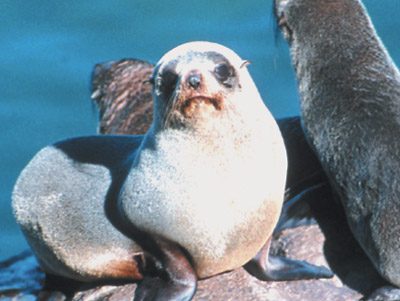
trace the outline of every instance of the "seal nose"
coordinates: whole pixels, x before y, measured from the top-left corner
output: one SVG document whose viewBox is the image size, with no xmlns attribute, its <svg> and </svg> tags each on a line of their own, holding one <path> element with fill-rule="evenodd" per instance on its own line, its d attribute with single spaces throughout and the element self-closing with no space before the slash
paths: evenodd
<svg viewBox="0 0 400 301">
<path fill-rule="evenodd" d="M 194 89 L 198 89 L 199 85 L 200 87 L 201 79 L 201 75 L 198 73 L 193 73 L 191 74 L 190 74 L 187 80 L 188 83 L 190 87 L 192 87 Z"/>
</svg>

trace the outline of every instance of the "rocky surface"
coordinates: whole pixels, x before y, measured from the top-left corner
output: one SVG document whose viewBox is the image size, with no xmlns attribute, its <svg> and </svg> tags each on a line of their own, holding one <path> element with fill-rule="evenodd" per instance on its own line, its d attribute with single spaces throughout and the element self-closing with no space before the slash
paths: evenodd
<svg viewBox="0 0 400 301">
<path fill-rule="evenodd" d="M 362 295 L 344 286 L 337 277 L 330 280 L 321 280 L 282 282 L 262 282 L 249 275 L 243 268 L 238 270 L 200 281 L 198 289 L 194 300 L 296 300 L 358 300 Z M 40 269 L 34 257 L 28 250 L 0 265 L 0 287 L 1 295 L 0 300 L 35 300 L 38 296 L 39 300 L 67 300 L 66 295 L 60 291 L 48 289 L 43 290 L 45 276 Z M 323 241 L 323 237 L 317 226 L 286 230 L 274 243 L 274 252 L 282 252 L 297 258 L 320 264 L 327 264 L 316 246 L 321 245 Z M 107 285 L 96 287 L 90 287 L 80 286 L 73 295 L 68 298 L 74 300 L 130 300 L 134 294 L 135 284 L 125 284 L 127 285 L 113 286 Z M 306 241 L 311 248 L 300 245 L 301 241 Z"/>
<path fill-rule="evenodd" d="M 351 236 L 337 241 L 345 244 L 336 245 L 332 248 L 327 245 L 328 241 L 318 225 L 312 225 L 285 230 L 275 237 L 271 252 L 293 258 L 306 260 L 319 265 L 330 265 L 336 275 L 333 279 L 283 282 L 262 282 L 248 274 L 243 268 L 207 279 L 199 281 L 199 286 L 194 300 L 202 301 L 215 300 L 234 300 L 301 301 L 317 301 L 324 300 L 329 301 L 358 300 L 365 294 L 369 294 L 372 290 L 380 285 L 380 280 L 364 256 L 357 247 L 352 240 Z M 65 294 L 55 288 L 44 288 L 44 276 L 30 250 L 0 264 L 0 300 L 57 300 L 79 300 L 83 301 L 96 300 L 132 300 L 136 284 L 114 285 L 104 285 L 91 287 L 83 284 L 75 286 L 72 292 Z M 340 228 L 330 228 L 340 236 L 349 234 Z M 340 251 L 332 255 L 334 259 L 328 259 L 325 253 L 334 252 L 335 248 Z M 68 280 L 65 285 L 69 285 Z"/>
</svg>

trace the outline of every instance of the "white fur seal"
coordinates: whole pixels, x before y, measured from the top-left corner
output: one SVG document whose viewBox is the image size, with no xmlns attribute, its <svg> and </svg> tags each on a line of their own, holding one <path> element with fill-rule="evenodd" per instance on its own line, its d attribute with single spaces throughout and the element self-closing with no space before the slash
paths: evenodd
<svg viewBox="0 0 400 301">
<path fill-rule="evenodd" d="M 311 145 L 316 152 L 324 168 L 337 195 L 343 204 L 351 230 L 381 276 L 395 286 L 400 287 L 400 183 L 398 179 L 400 175 L 400 102 L 400 73 L 377 35 L 370 19 L 360 0 L 276 0 L 275 4 L 280 26 L 290 44 L 292 60 L 296 70 L 301 98 L 301 106 L 302 120 L 306 135 Z M 396 301 L 400 299 L 400 290 L 396 289 L 390 293 Z M 390 300 L 386 297 L 378 300 Z"/>
<path fill-rule="evenodd" d="M 286 153 L 278 126 L 264 104 L 246 68 L 246 62 L 231 50 L 217 44 L 206 42 L 192 42 L 177 47 L 162 57 L 153 73 L 154 119 L 151 127 L 144 136 L 101 136 L 77 138 L 61 142 L 43 149 L 21 173 L 13 193 L 13 205 L 16 218 L 43 268 L 48 273 L 83 281 L 111 279 L 141 280 L 135 294 L 135 300 L 190 300 L 195 292 L 197 278 L 207 277 L 245 265 L 250 272 L 264 280 L 306 279 L 332 276 L 327 269 L 288 259 L 268 256 L 269 240 L 279 217 L 283 199 L 286 173 Z"/>
</svg>

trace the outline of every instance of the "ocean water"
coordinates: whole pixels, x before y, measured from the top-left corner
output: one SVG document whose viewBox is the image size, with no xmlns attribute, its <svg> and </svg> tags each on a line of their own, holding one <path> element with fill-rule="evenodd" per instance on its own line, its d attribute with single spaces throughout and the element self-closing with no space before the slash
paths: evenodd
<svg viewBox="0 0 400 301">
<path fill-rule="evenodd" d="M 271 10 L 272 0 L 230 1 L 226 0 L 214 1 L 199 0 L 191 1 L 120 0 L 116 1 L 41 1 L 1 0 L 0 5 L 0 125 L 0 261 L 28 247 L 13 219 L 10 202 L 12 188 L 19 173 L 39 149 L 50 143 L 69 137 L 96 133 L 97 114 L 90 101 L 89 80 L 93 65 L 99 62 L 131 57 L 143 59 L 155 62 L 167 51 L 184 42 L 196 40 L 206 40 L 221 43 L 233 49 L 243 58 L 251 61 L 250 71 L 267 105 L 276 117 L 288 116 L 298 114 L 298 101 L 294 77 L 286 44 L 281 38 L 277 40 Z M 400 65 L 400 0 L 364 0 L 379 34 L 395 61 Z"/>
</svg>

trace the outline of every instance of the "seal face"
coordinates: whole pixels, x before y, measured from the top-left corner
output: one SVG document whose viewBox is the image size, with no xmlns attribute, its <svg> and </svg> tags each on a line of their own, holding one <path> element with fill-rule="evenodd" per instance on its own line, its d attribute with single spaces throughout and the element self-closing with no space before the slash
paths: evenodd
<svg viewBox="0 0 400 301">
<path fill-rule="evenodd" d="M 155 68 L 152 80 L 154 84 L 154 91 L 157 107 L 155 113 L 159 113 L 156 126 L 161 127 L 170 127 L 174 128 L 181 127 L 193 127 L 196 122 L 204 119 L 208 124 L 210 118 L 226 112 L 229 110 L 223 110 L 223 106 L 228 105 L 233 105 L 235 101 L 226 101 L 232 98 L 237 98 L 241 92 L 242 87 L 239 81 L 239 72 L 244 62 L 236 56 L 236 61 L 231 62 L 223 55 L 216 51 L 223 49 L 221 45 L 218 50 L 212 51 L 209 49 L 205 49 L 203 43 L 195 42 L 197 43 L 183 46 L 169 53 L 164 56 Z M 260 98 L 255 89 L 253 84 L 249 90 L 255 90 L 255 97 Z M 191 50 L 185 48 L 190 46 L 190 47 L 196 47 Z M 229 55 L 234 55 L 224 48 L 224 52 L 228 51 Z M 200 46 L 200 50 L 193 50 Z M 232 65 L 234 62 L 236 66 Z"/>
<path fill-rule="evenodd" d="M 396 286 L 400 286 L 400 224 L 396 216 L 400 215 L 400 186 L 397 180 L 400 169 L 400 146 L 396 137 L 400 136 L 400 74 L 376 33 L 365 9 L 359 0 L 336 0 L 332 1 L 312 0 L 281 1 L 275 0 L 279 22 L 290 44 L 293 63 L 296 70 L 301 98 L 301 108 L 303 125 L 309 142 L 315 150 L 337 194 L 344 206 L 349 224 L 355 237 L 382 276 Z"/>
<path fill-rule="evenodd" d="M 277 125 L 263 103 L 242 59 L 229 49 L 216 44 L 201 42 L 194 42 L 180 46 L 165 55 L 156 66 L 153 74 L 154 90 L 155 117 L 152 127 L 146 135 L 135 163 L 121 191 L 120 202 L 122 212 L 131 223 L 142 230 L 177 242 L 192 256 L 198 277 L 206 277 L 241 266 L 252 258 L 269 238 L 277 221 L 283 200 L 286 171 L 286 155 L 282 139 Z M 150 220 L 149 215 L 158 217 Z"/>
</svg>

